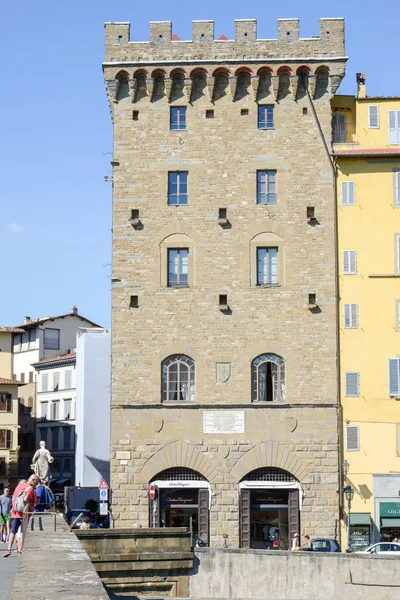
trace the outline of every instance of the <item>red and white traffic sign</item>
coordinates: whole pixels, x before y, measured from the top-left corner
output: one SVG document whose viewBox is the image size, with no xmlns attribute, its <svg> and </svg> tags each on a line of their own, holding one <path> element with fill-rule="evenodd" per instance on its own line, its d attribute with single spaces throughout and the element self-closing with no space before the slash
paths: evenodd
<svg viewBox="0 0 400 600">
<path fill-rule="evenodd" d="M 102 479 L 102 480 L 99 486 L 99 489 L 108 489 L 106 490 L 110 489 L 108 484 L 105 479 Z"/>
<path fill-rule="evenodd" d="M 154 500 L 156 498 L 158 489 L 156 485 L 154 484 L 150 484 L 149 491 L 149 496 L 151 500 Z"/>
</svg>

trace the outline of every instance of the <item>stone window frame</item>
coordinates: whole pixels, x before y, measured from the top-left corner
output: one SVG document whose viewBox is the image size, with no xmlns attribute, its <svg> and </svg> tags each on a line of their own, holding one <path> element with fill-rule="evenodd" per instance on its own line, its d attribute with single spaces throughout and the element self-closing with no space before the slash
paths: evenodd
<svg viewBox="0 0 400 600">
<path fill-rule="evenodd" d="M 251 287 L 264 288 L 282 287 L 285 283 L 285 261 L 284 240 L 279 234 L 271 231 L 266 233 L 265 231 L 254 236 L 250 241 L 250 283 Z M 278 262 L 278 282 L 276 283 L 258 284 L 257 263 L 257 252 L 259 248 L 276 248 L 277 250 Z"/>
<path fill-rule="evenodd" d="M 253 403 L 261 403 L 265 404 L 286 402 L 286 364 L 283 357 L 274 353 L 263 353 L 253 358 L 251 362 L 251 397 Z M 259 375 L 260 371 L 260 367 L 266 363 L 270 363 L 276 365 L 276 375 L 277 379 L 276 394 L 273 388 L 273 400 L 264 400 L 260 399 L 260 379 Z M 254 364 L 258 361 L 258 364 Z"/>
<path fill-rule="evenodd" d="M 195 360 L 186 354 L 179 353 L 167 356 L 161 363 L 161 403 L 178 404 L 183 404 L 194 403 L 196 400 L 196 365 Z M 184 367 L 188 370 L 188 399 L 175 398 L 171 400 L 169 396 L 171 392 L 170 387 L 170 380 L 169 375 L 170 369 L 174 364 L 178 364 L 178 369 L 177 382 L 179 386 L 181 368 Z M 166 370 L 166 380 L 164 380 L 164 370 Z M 177 387 L 177 396 L 178 394 L 178 386 Z"/>
<path fill-rule="evenodd" d="M 176 106 L 170 106 L 170 131 L 185 131 L 187 128 L 187 107 L 178 105 Z M 176 126 L 174 126 L 174 114 L 176 114 Z M 183 112 L 181 115 L 181 110 Z M 183 118 L 181 117 L 183 113 Z"/>
<path fill-rule="evenodd" d="M 177 288 L 182 288 L 193 287 L 195 284 L 195 241 L 185 233 L 174 233 L 165 238 L 160 244 L 160 281 L 161 287 L 172 289 Z M 188 249 L 188 283 L 184 285 L 169 285 L 168 280 L 168 251 L 174 249 Z"/>
<path fill-rule="evenodd" d="M 167 248 L 167 287 L 188 287 L 189 283 L 189 248 Z M 176 269 L 172 272 L 170 268 L 171 256 L 172 251 L 177 253 Z M 187 271 L 186 276 L 186 281 L 184 281 L 185 277 L 185 273 L 181 272 L 182 270 L 182 266 L 184 263 L 184 257 L 182 254 L 183 250 L 187 252 L 186 261 L 186 267 Z M 176 281 L 170 281 L 173 276 L 176 278 Z"/>
</svg>

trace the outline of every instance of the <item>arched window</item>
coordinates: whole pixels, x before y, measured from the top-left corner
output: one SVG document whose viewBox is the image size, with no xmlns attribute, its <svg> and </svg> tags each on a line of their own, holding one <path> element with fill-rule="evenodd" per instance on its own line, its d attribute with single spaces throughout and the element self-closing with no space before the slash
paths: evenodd
<svg viewBox="0 0 400 600">
<path fill-rule="evenodd" d="M 258 401 L 268 402 L 275 401 L 285 401 L 285 362 L 280 356 L 270 353 L 263 354 L 255 358 L 252 362 L 252 401 Z"/>
<path fill-rule="evenodd" d="M 176 354 L 168 357 L 162 362 L 162 401 L 195 401 L 195 363 L 191 358 L 185 355 Z"/>
</svg>

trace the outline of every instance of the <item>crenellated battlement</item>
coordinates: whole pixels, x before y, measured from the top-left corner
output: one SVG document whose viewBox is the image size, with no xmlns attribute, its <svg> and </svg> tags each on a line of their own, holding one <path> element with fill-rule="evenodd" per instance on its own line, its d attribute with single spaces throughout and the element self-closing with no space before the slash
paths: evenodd
<svg viewBox="0 0 400 600">
<path fill-rule="evenodd" d="M 344 18 L 333 19 L 321 18 L 319 35 L 308 38 L 300 38 L 299 19 L 279 19 L 277 23 L 278 39 L 257 39 L 257 21 L 253 19 L 245 19 L 235 20 L 235 40 L 215 39 L 214 20 L 192 21 L 192 40 L 186 41 L 172 38 L 172 21 L 158 21 L 150 22 L 150 39 L 146 42 L 130 42 L 130 23 L 126 22 L 115 23 L 111 22 L 105 23 L 105 63 L 138 63 L 167 61 L 171 62 L 182 61 L 191 62 L 196 61 L 229 59 L 233 60 L 262 59 L 266 61 L 277 59 L 302 59 L 307 60 L 315 58 L 341 58 L 345 57 L 344 32 Z"/>
</svg>

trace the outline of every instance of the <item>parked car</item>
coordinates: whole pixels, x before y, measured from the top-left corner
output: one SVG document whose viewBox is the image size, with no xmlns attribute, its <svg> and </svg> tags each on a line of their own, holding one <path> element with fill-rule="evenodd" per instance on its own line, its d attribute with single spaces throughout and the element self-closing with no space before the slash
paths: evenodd
<svg viewBox="0 0 400 600">
<path fill-rule="evenodd" d="M 318 552 L 341 552 L 341 548 L 339 543 L 336 540 L 324 538 L 316 538 L 311 541 L 311 550 Z"/>
<path fill-rule="evenodd" d="M 400 544 L 391 542 L 380 542 L 372 545 L 361 551 L 358 551 L 357 554 L 372 554 L 395 555 L 400 557 Z"/>
<path fill-rule="evenodd" d="M 76 518 L 82 513 L 81 517 L 78 520 L 74 525 L 73 527 L 75 528 L 79 528 L 79 525 L 83 520 L 85 516 L 89 516 L 89 511 L 84 509 L 74 509 L 67 512 L 66 519 L 68 524 L 71 525 Z"/>
</svg>

